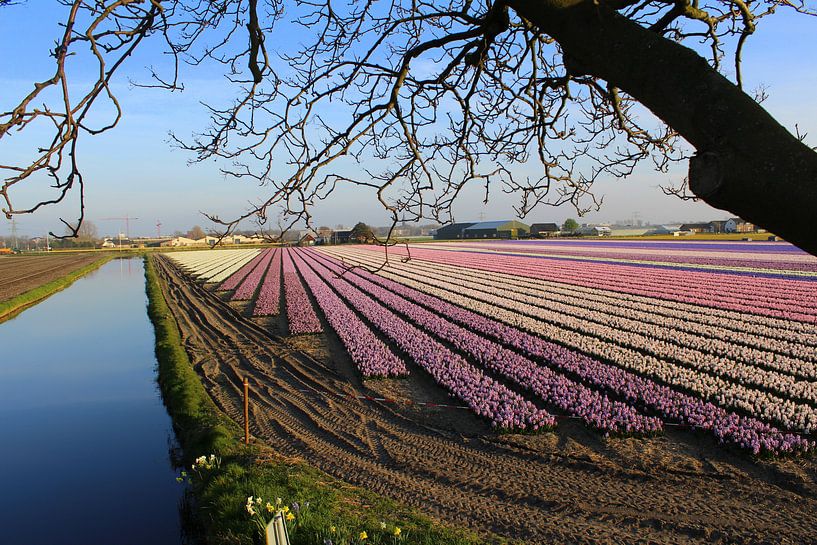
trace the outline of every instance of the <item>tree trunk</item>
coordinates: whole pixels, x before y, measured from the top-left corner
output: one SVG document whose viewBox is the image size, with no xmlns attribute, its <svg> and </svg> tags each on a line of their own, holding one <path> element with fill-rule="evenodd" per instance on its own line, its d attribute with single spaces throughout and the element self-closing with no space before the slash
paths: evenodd
<svg viewBox="0 0 817 545">
<path fill-rule="evenodd" d="M 817 154 L 787 131 L 756 102 L 716 71 L 694 51 L 651 32 L 610 9 L 582 0 L 509 0 L 509 5 L 521 16 L 558 41 L 564 52 L 566 65 L 573 71 L 598 77 L 623 90 L 638 100 L 692 144 L 698 152 L 690 161 L 689 174 L 691 191 L 711 206 L 725 210 L 780 236 L 817 256 Z"/>
</svg>

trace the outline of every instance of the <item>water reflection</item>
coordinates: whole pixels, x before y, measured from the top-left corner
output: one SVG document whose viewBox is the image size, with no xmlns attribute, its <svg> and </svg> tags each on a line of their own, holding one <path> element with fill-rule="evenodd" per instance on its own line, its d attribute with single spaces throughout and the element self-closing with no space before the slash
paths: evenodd
<svg viewBox="0 0 817 545">
<path fill-rule="evenodd" d="M 171 424 L 155 385 L 154 331 L 147 317 L 142 261 L 135 259 L 113 261 L 0 326 L 0 430 L 2 453 L 0 460 L 0 544 L 24 544 L 177 544 L 181 542 L 178 508 L 182 493 L 167 449 L 173 438 Z"/>
</svg>

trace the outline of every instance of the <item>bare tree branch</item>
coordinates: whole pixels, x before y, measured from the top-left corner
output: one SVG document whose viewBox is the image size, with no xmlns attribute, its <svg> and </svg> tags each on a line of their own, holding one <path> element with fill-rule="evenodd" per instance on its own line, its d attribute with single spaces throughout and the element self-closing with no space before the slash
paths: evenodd
<svg viewBox="0 0 817 545">
<path fill-rule="evenodd" d="M 192 153 L 193 161 L 219 160 L 224 176 L 254 181 L 267 193 L 237 218 L 207 214 L 228 236 L 242 221 L 253 219 L 260 234 L 272 239 L 296 225 L 312 226 L 312 209 L 342 185 L 369 188 L 392 221 L 452 220 L 452 205 L 467 187 L 478 186 L 487 200 L 494 189 L 519 196 L 516 212 L 521 218 L 540 206 L 572 205 L 581 215 L 603 204 L 592 192 L 596 180 L 627 177 L 645 160 L 664 173 L 673 162 L 689 159 L 691 151 L 675 130 L 660 120 L 615 81 L 593 76 L 576 56 L 567 55 L 558 35 L 525 15 L 525 2 L 504 0 L 428 0 L 336 3 L 329 0 L 302 0 L 285 5 L 279 0 L 61 0 L 66 8 L 65 30 L 53 52 L 56 70 L 7 112 L 0 113 L 0 139 L 44 121 L 51 124 L 55 135 L 28 164 L 0 165 L 5 176 L 1 189 L 6 217 L 33 212 L 41 207 L 62 201 L 72 188 L 79 187 L 80 214 L 71 231 L 75 235 L 84 215 L 84 183 L 76 151 L 80 136 L 101 134 L 116 126 L 122 114 L 109 82 L 144 38 L 163 40 L 173 61 L 167 77 L 151 68 L 150 87 L 180 90 L 179 63 L 195 68 L 206 62 L 219 62 L 238 95 L 230 105 L 207 104 L 210 125 L 189 138 L 172 135 L 174 145 Z M 815 15 L 804 3 L 782 0 L 601 0 L 591 9 L 612 11 L 662 39 L 682 43 L 703 52 L 713 70 L 721 70 L 728 50 L 732 53 L 735 83 L 742 87 L 741 51 L 761 20 L 781 9 Z M 79 53 L 85 47 L 99 68 L 97 81 L 77 100 L 69 96 L 66 58 Z M 50 177 L 57 195 L 26 208 L 12 205 L 12 188 L 40 173 Z M 85 120 L 101 97 L 114 105 L 115 117 L 99 128 L 87 126 Z M 589 0 L 542 3 L 555 12 L 590 6 Z M 58 90 L 60 99 L 35 107 L 48 90 Z M 276 235 L 266 226 L 271 216 L 281 223 Z M 297 27 L 299 40 L 275 40 L 276 35 L 290 36 Z M 391 234 L 380 243 L 392 244 Z"/>
</svg>

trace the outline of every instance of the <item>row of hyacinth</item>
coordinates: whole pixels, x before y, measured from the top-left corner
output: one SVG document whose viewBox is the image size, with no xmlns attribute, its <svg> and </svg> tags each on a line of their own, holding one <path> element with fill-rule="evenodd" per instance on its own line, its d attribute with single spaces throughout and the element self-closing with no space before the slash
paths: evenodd
<svg viewBox="0 0 817 545">
<path fill-rule="evenodd" d="M 322 326 L 295 268 L 292 258 L 292 250 L 283 248 L 283 281 L 285 305 L 288 324 L 290 334 L 297 335 L 297 334 L 318 333 L 322 331 Z"/>
<path fill-rule="evenodd" d="M 598 278 L 604 282 L 609 276 L 609 271 L 612 266 L 619 277 L 637 285 L 670 287 L 675 289 L 682 288 L 711 287 L 715 282 L 723 287 L 715 295 L 726 295 L 735 299 L 758 299 L 765 304 L 775 303 L 778 299 L 812 308 L 817 308 L 811 297 L 817 289 L 815 278 L 809 275 L 796 275 L 792 278 L 784 278 L 780 273 L 748 268 L 741 271 L 725 270 L 715 270 L 680 264 L 666 265 L 615 261 L 577 257 L 573 258 L 544 255 L 533 252 L 524 252 L 466 245 L 447 246 L 446 245 L 423 245 L 425 251 L 461 252 L 478 258 L 487 254 L 526 260 L 534 269 L 543 268 L 566 275 L 571 275 L 581 271 L 588 278 Z"/>
<path fill-rule="evenodd" d="M 511 382 L 536 394 L 539 398 L 570 415 L 580 418 L 589 426 L 607 432 L 632 433 L 648 433 L 662 430 L 662 423 L 659 419 L 642 415 L 632 407 L 620 402 L 612 401 L 605 396 L 532 361 L 498 344 L 417 305 L 367 279 L 376 280 L 368 273 L 356 271 L 357 274 L 346 274 L 343 278 L 377 300 L 387 308 L 400 314 L 412 323 L 455 347 L 473 361 Z M 321 260 L 322 264 L 338 275 L 342 270 L 339 264 Z"/>
<path fill-rule="evenodd" d="M 709 278 L 716 278 L 724 283 L 727 293 L 736 298 L 744 297 L 753 288 L 760 289 L 762 299 L 772 301 L 774 297 L 766 297 L 769 291 L 773 293 L 784 285 L 790 293 L 784 297 L 799 302 L 809 302 L 803 298 L 814 291 L 815 278 L 813 274 L 792 272 L 789 278 L 784 272 L 772 271 L 757 267 L 744 267 L 739 270 L 726 268 L 718 269 L 714 266 L 699 266 L 692 263 L 658 263 L 642 262 L 632 259 L 625 261 L 588 256 L 555 255 L 529 251 L 488 246 L 432 244 L 422 246 L 425 250 L 448 251 L 459 251 L 479 255 L 489 254 L 533 260 L 533 265 L 562 270 L 566 275 L 576 271 L 576 267 L 585 268 L 591 277 L 595 275 L 604 276 L 606 268 L 610 266 L 622 267 L 619 271 L 623 278 L 631 278 L 634 283 L 645 283 L 664 284 L 681 287 L 691 287 L 707 283 Z"/>
<path fill-rule="evenodd" d="M 621 345 L 628 346 L 660 358 L 675 361 L 680 364 L 730 380 L 768 390 L 792 398 L 817 403 L 817 383 L 797 378 L 803 373 L 814 373 L 814 364 L 787 356 L 775 355 L 764 363 L 773 370 L 760 367 L 758 358 L 767 357 L 762 351 L 734 345 L 715 339 L 699 337 L 685 332 L 626 318 L 617 317 L 603 311 L 584 312 L 568 304 L 543 301 L 541 297 L 518 293 L 514 287 L 485 275 L 481 280 L 469 280 L 455 274 L 433 271 L 431 277 L 463 285 L 472 289 L 492 294 L 504 288 L 503 298 L 519 303 L 528 315 L 576 331 L 580 334 L 603 338 L 613 338 Z"/>
<path fill-rule="evenodd" d="M 283 254 L 282 249 L 275 252 L 275 253 L 270 263 L 259 291 L 253 310 L 253 316 L 278 316 L 280 307 L 281 279 L 282 258 Z"/>
<path fill-rule="evenodd" d="M 609 306 L 612 312 L 622 316 L 654 314 L 658 317 L 675 319 L 679 323 L 688 323 L 703 327 L 708 332 L 715 332 L 717 337 L 732 341 L 737 337 L 750 346 L 761 347 L 768 346 L 769 341 L 780 340 L 783 347 L 788 344 L 817 349 L 817 331 L 812 324 L 767 316 L 753 315 L 748 321 L 746 314 L 737 311 L 590 287 L 520 276 L 517 269 L 496 267 L 496 271 L 490 271 L 492 277 L 512 285 L 535 290 L 538 296 L 564 302 L 572 301 L 578 306 L 590 308 L 596 303 Z M 420 259 L 413 252 L 409 264 L 435 271 L 447 271 L 458 277 L 484 278 L 486 271 L 475 266 L 465 264 L 457 265 Z M 379 264 L 383 263 L 383 253 L 372 252 L 372 248 L 359 246 L 347 247 L 341 250 L 334 248 L 321 248 L 322 252 L 333 253 Z"/>
<path fill-rule="evenodd" d="M 299 254 L 293 255 L 297 268 L 327 320 L 346 349 L 352 361 L 364 377 L 381 377 L 400 376 L 409 374 L 404 361 L 395 355 L 349 307 L 339 298 L 337 294 L 305 264 Z"/>
<path fill-rule="evenodd" d="M 684 251 L 673 254 L 664 250 L 623 251 L 617 250 L 597 250 L 573 246 L 559 248 L 549 247 L 521 247 L 504 244 L 469 244 L 468 248 L 507 249 L 516 253 L 558 256 L 657 262 L 672 264 L 699 265 L 734 268 L 738 270 L 756 271 L 771 270 L 780 271 L 781 275 L 787 272 L 817 272 L 817 257 L 788 254 L 777 254 L 764 258 L 749 253 L 744 257 L 737 257 L 728 252 L 696 252 Z"/>
<path fill-rule="evenodd" d="M 575 264 L 592 266 L 592 274 L 602 278 L 609 273 L 610 267 L 624 267 L 624 276 L 628 281 L 648 287 L 658 285 L 685 289 L 697 288 L 708 290 L 723 300 L 734 300 L 751 303 L 758 302 L 761 307 L 786 311 L 790 310 L 807 312 L 817 310 L 817 305 L 812 298 L 817 291 L 817 278 L 809 274 L 787 276 L 781 273 L 767 271 L 763 269 L 745 268 L 739 271 L 725 269 L 719 270 L 680 264 L 666 265 L 653 265 L 646 263 L 628 263 L 597 261 L 579 261 Z M 573 264 L 572 260 L 553 258 L 556 262 Z"/>
<path fill-rule="evenodd" d="M 577 306 L 593 308 L 595 303 L 606 305 L 615 315 L 629 316 L 633 315 L 646 316 L 653 314 L 660 318 L 666 317 L 705 333 L 725 340 L 759 348 L 770 347 L 773 351 L 802 358 L 799 348 L 804 348 L 812 356 L 817 348 L 817 333 L 813 325 L 766 316 L 752 316 L 750 320 L 746 320 L 746 315 L 735 311 L 636 295 L 519 276 L 516 272 L 491 272 L 498 279 L 503 279 L 515 289 L 522 287 L 535 289 L 537 296 L 563 302 L 572 302 Z M 450 270 L 474 278 L 484 278 L 485 273 L 479 269 L 420 260 L 412 255 L 411 264 L 439 270 Z M 343 252 L 359 258 L 382 262 L 383 257 L 361 249 L 344 248 Z M 324 249 L 330 253 L 335 250 Z"/>
<path fill-rule="evenodd" d="M 253 256 L 259 252 L 259 250 L 210 250 L 191 252 L 173 252 L 164 254 L 193 275 L 204 269 L 208 269 L 218 263 L 233 259 L 240 256 Z"/>
<path fill-rule="evenodd" d="M 448 281 L 430 273 L 418 274 L 409 272 L 414 265 L 410 262 L 400 266 L 400 282 L 468 308 L 475 304 L 483 305 L 502 316 L 502 320 L 547 339 L 606 361 L 610 361 L 633 372 L 652 378 L 660 382 L 692 393 L 726 408 L 737 409 L 763 420 L 777 423 L 788 429 L 810 432 L 817 429 L 817 411 L 812 407 L 766 391 L 753 388 L 693 369 L 670 360 L 675 353 L 668 353 L 660 358 L 647 353 L 651 343 L 624 347 L 619 341 L 626 334 L 613 330 L 598 336 L 575 334 L 586 324 L 574 319 L 566 322 L 559 317 L 547 314 L 545 309 L 522 304 L 507 298 L 507 285 L 489 292 L 470 288 L 467 281 L 461 279 Z M 567 327 L 541 319 L 544 315 L 555 321 L 561 320 Z"/>
<path fill-rule="evenodd" d="M 238 301 L 250 300 L 256 292 L 265 274 L 274 255 L 278 250 L 274 250 L 270 249 L 265 251 L 261 254 L 256 262 L 256 266 L 247 274 L 235 290 L 232 296 L 231 300 Z"/>
<path fill-rule="evenodd" d="M 817 290 L 817 283 L 808 279 L 787 279 L 774 277 L 727 274 L 719 271 L 683 270 L 675 268 L 639 264 L 584 261 L 488 252 L 503 256 L 502 264 L 511 266 L 526 262 L 530 271 L 537 272 L 545 271 L 550 275 L 559 275 L 570 278 L 580 273 L 582 279 L 598 281 L 601 288 L 623 282 L 638 288 L 653 289 L 659 288 L 669 293 L 682 294 L 694 293 L 697 289 L 702 294 L 709 294 L 713 301 L 752 303 L 763 309 L 808 313 L 817 309 L 817 302 L 813 299 Z M 475 249 L 462 254 L 478 261 L 484 261 L 484 252 Z M 424 251 L 442 251 L 449 255 L 452 251 L 424 249 Z"/>
<path fill-rule="evenodd" d="M 447 290 L 454 290 L 459 293 L 509 310 L 517 321 L 524 321 L 538 334 L 619 364 L 639 366 L 641 371 L 668 383 L 680 385 L 726 405 L 748 411 L 759 417 L 777 422 L 788 428 L 811 431 L 817 423 L 817 411 L 809 405 L 795 402 L 784 393 L 779 395 L 766 390 L 785 390 L 780 384 L 771 382 L 770 373 L 764 373 L 770 382 L 762 388 L 747 386 L 735 381 L 734 376 L 754 377 L 753 383 L 759 383 L 760 369 L 753 376 L 750 369 L 730 369 L 727 363 L 721 367 L 722 374 L 731 378 L 700 372 L 704 369 L 712 370 L 702 362 L 689 357 L 689 352 L 674 347 L 666 346 L 639 335 L 563 317 L 547 310 L 509 300 L 506 295 L 496 296 L 489 292 L 471 289 L 462 281 L 444 281 L 428 276 L 425 281 Z"/>
<path fill-rule="evenodd" d="M 508 430 L 535 430 L 555 426 L 555 418 L 487 375 L 413 325 L 386 309 L 359 290 L 318 263 L 312 262 L 312 269 L 351 306 L 418 365 L 428 372 L 436 382 L 466 404 L 478 415 L 490 421 L 492 426 Z"/>
<path fill-rule="evenodd" d="M 229 260 L 224 260 L 208 269 L 198 274 L 198 279 L 210 283 L 220 283 L 242 267 L 249 261 L 255 258 L 258 252 L 247 252 L 242 255 L 238 255 L 234 258 Z"/>
<path fill-rule="evenodd" d="M 580 239 L 554 239 L 537 239 L 517 240 L 503 239 L 491 241 L 474 239 L 461 241 L 468 246 L 476 246 L 488 244 L 514 249 L 534 249 L 540 251 L 563 248 L 603 251 L 641 252 L 659 252 L 678 255 L 742 254 L 763 255 L 775 258 L 779 256 L 783 259 L 800 258 L 808 259 L 811 255 L 790 243 L 767 243 L 756 241 L 750 244 L 741 241 L 705 242 L 685 240 L 658 242 L 584 238 Z"/>
<path fill-rule="evenodd" d="M 657 358 L 734 382 L 777 394 L 794 401 L 817 403 L 817 383 L 806 380 L 800 380 L 795 376 L 761 368 L 751 363 L 742 363 L 734 359 L 689 347 L 694 345 L 693 336 L 678 331 L 665 334 L 666 330 L 637 321 L 612 316 L 605 322 L 605 312 L 597 312 L 591 315 L 576 312 L 569 305 L 555 304 L 533 296 L 517 293 L 516 288 L 503 281 L 491 279 L 487 274 L 480 280 L 469 279 L 457 274 L 436 270 L 418 270 L 417 266 L 410 262 L 402 269 L 408 274 L 415 274 L 414 278 L 436 280 L 489 296 L 502 291 L 502 300 L 515 305 L 514 309 L 526 315 L 583 335 L 608 340 Z M 788 363 L 790 369 L 796 369 L 798 365 L 809 365 L 804 362 L 781 357 L 781 366 Z M 712 344 L 719 344 L 722 348 L 721 352 L 729 352 L 730 344 L 710 340 Z M 677 340 L 671 339 L 674 332 Z"/>
<path fill-rule="evenodd" d="M 385 270 L 376 275 L 365 272 L 357 273 L 385 287 L 470 330 L 503 343 L 537 361 L 574 376 L 591 385 L 678 423 L 710 432 L 721 442 L 735 445 L 755 452 L 790 452 L 796 450 L 808 450 L 813 444 L 797 435 L 783 432 L 756 419 L 742 416 L 727 411 L 711 403 L 656 383 L 643 377 L 540 338 L 501 321 L 503 312 L 488 305 L 472 302 L 470 308 L 464 298 L 457 298 L 456 302 L 464 305 L 459 306 L 405 285 L 388 279 L 389 273 Z"/>
<path fill-rule="evenodd" d="M 522 279 L 506 274 L 496 273 L 488 276 L 477 270 L 418 261 L 411 261 L 417 270 L 446 272 L 489 286 L 492 291 L 497 284 L 508 285 L 512 296 L 525 297 L 539 306 L 561 311 L 577 318 L 603 323 L 624 329 L 632 329 L 655 338 L 743 362 L 809 379 L 817 377 L 817 335 L 802 334 L 798 337 L 790 336 L 791 340 L 774 338 L 777 328 L 765 328 L 760 335 L 761 327 L 754 333 L 722 327 L 710 319 L 699 322 L 690 319 L 689 313 L 657 310 L 654 304 L 641 303 L 622 305 L 621 299 L 598 297 L 583 297 L 579 294 L 559 290 L 539 282 Z"/>
<path fill-rule="evenodd" d="M 235 290 L 253 270 L 255 270 L 259 265 L 272 250 L 264 250 L 256 255 L 252 260 L 245 264 L 237 271 L 219 285 L 216 291 L 228 291 Z"/>
<path fill-rule="evenodd" d="M 212 282 L 220 282 L 240 268 L 247 262 L 251 260 L 258 254 L 260 250 L 208 250 L 197 252 L 174 252 L 166 255 L 191 275 L 201 280 Z M 224 278 L 215 278 L 224 274 Z"/>
<path fill-rule="evenodd" d="M 750 243 L 743 241 L 725 241 L 719 242 L 687 241 L 609 240 L 590 239 L 577 239 L 564 240 L 542 239 L 516 240 L 506 240 L 501 243 L 521 247 L 537 247 L 541 248 L 554 247 L 558 248 L 567 245 L 579 245 L 583 247 L 595 247 L 605 249 L 660 250 L 683 253 L 701 251 L 726 252 L 783 255 L 787 254 L 805 256 L 810 255 L 803 250 L 789 243 L 781 242 L 768 243 L 760 241 L 754 241 Z M 472 244 L 469 240 L 467 244 Z"/>
<path fill-rule="evenodd" d="M 744 286 L 742 294 L 738 295 L 730 287 L 737 277 L 712 273 L 694 273 L 672 274 L 678 271 L 621 265 L 598 264 L 582 262 L 569 263 L 553 260 L 503 255 L 501 259 L 488 259 L 483 255 L 472 252 L 448 251 L 411 248 L 411 257 L 437 262 L 466 266 L 492 272 L 511 273 L 524 277 L 561 282 L 684 302 L 800 321 L 811 324 L 817 321 L 817 283 L 786 280 L 776 280 L 774 287 L 764 287 L 754 282 L 739 282 Z M 390 254 L 406 255 L 406 250 L 398 246 L 391 249 Z M 690 283 L 684 278 L 684 274 L 700 276 Z M 795 287 L 803 288 L 804 284 L 809 289 L 802 293 L 795 293 Z M 788 293 L 797 299 L 787 298 Z"/>
</svg>

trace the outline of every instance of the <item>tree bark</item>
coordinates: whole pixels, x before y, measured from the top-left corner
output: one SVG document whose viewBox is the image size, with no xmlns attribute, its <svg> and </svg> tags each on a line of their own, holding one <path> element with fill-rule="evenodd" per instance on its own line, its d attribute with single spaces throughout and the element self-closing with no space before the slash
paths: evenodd
<svg viewBox="0 0 817 545">
<path fill-rule="evenodd" d="M 558 41 L 565 55 L 565 62 L 571 71 L 601 78 L 631 95 L 684 137 L 698 152 L 689 165 L 690 190 L 711 206 L 726 210 L 783 238 L 817 256 L 817 153 L 801 142 L 783 127 L 754 100 L 715 70 L 694 51 L 651 32 L 608 8 L 585 0 L 508 0 L 508 5 L 521 16 Z"/>
</svg>

